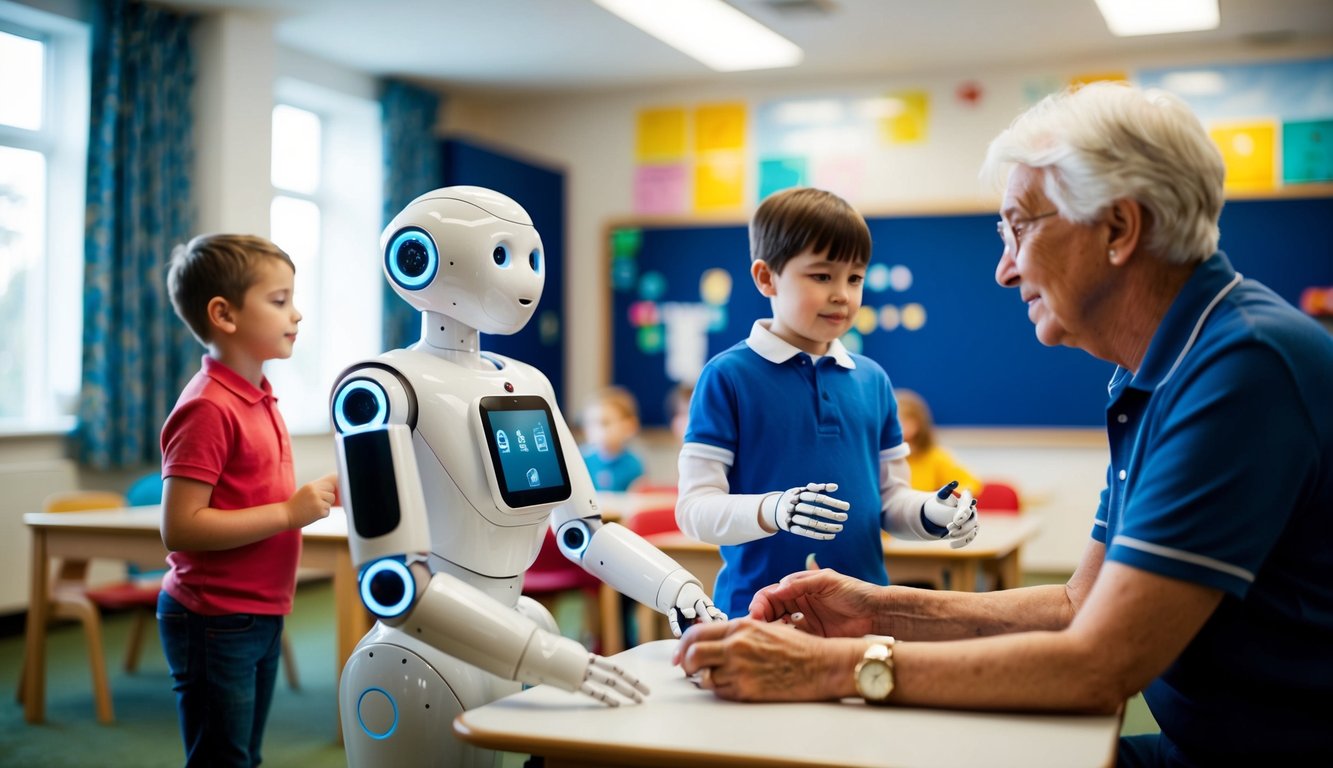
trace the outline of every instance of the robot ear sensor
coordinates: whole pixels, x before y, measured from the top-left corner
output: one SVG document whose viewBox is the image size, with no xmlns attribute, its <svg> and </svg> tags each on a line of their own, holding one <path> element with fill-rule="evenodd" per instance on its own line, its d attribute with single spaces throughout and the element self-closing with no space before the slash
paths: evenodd
<svg viewBox="0 0 1333 768">
<path fill-rule="evenodd" d="M 390 240 L 385 253 L 386 270 L 393 282 L 406 290 L 413 291 L 419 290 L 430 284 L 438 271 L 439 263 L 438 251 L 434 242 L 428 233 L 417 227 L 407 227 L 398 231 Z"/>
</svg>

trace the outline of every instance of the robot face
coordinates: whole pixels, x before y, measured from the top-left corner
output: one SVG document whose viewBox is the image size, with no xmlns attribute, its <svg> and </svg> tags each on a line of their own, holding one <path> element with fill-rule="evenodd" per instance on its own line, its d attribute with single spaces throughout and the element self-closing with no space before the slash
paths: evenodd
<svg viewBox="0 0 1333 768">
<path fill-rule="evenodd" d="M 544 287 L 545 257 L 540 238 L 524 208 L 507 196 L 480 187 L 456 186 L 439 189 L 418 197 L 393 219 L 381 237 L 385 274 L 396 293 L 416 309 L 447 315 L 484 333 L 513 334 L 525 326 L 534 312 Z"/>
</svg>

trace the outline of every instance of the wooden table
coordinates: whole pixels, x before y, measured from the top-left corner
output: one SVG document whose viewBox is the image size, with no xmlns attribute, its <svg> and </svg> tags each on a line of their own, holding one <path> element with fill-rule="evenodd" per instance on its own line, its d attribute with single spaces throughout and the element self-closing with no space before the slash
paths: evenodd
<svg viewBox="0 0 1333 768">
<path fill-rule="evenodd" d="M 45 721 L 46 641 L 50 591 L 51 559 L 67 556 L 85 558 L 102 557 L 161 567 L 167 553 L 160 534 L 161 511 L 159 505 L 113 510 L 60 513 L 27 513 L 23 519 L 32 531 L 31 578 L 26 635 L 25 719 L 31 724 Z M 301 566 L 333 572 L 336 618 L 337 648 L 335 676 L 340 675 L 344 663 L 373 622 L 361 603 L 348 545 L 346 516 L 341 508 L 335 508 L 328 517 L 304 528 Z"/>
<path fill-rule="evenodd" d="M 917 766 L 952 766 L 1092 768 L 1114 764 L 1120 716 L 1052 715 L 971 712 L 904 707 L 873 707 L 852 699 L 841 702 L 766 704 L 727 702 L 691 685 L 669 661 L 676 640 L 663 640 L 635 647 L 614 657 L 648 684 L 652 692 L 643 704 L 610 709 L 587 697 L 541 685 L 463 713 L 454 720 L 454 732 L 464 741 L 490 749 L 545 756 L 547 768 L 566 766 L 690 766 L 694 768 L 824 767 L 877 768 Z"/>
</svg>

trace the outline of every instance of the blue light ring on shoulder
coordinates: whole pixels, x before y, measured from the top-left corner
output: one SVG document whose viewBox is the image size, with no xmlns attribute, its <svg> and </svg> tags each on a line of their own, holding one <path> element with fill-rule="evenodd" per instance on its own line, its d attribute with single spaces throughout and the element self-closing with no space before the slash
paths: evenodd
<svg viewBox="0 0 1333 768">
<path fill-rule="evenodd" d="M 392 280 L 404 289 L 415 291 L 425 287 L 434 279 L 439 267 L 439 258 L 436 246 L 429 234 L 418 227 L 406 227 L 397 233 L 386 250 L 385 257 L 386 268 Z M 406 270 L 400 262 L 399 253 L 402 248 L 411 247 L 414 242 L 424 249 L 424 254 L 413 254 L 418 258 L 424 257 L 425 263 Z"/>
<path fill-rule="evenodd" d="M 373 561 L 362 568 L 358 580 L 359 593 L 363 603 L 375 616 L 382 618 L 393 618 L 401 615 L 409 609 L 415 597 L 415 581 L 406 563 L 400 558 L 387 557 Z M 401 594 L 394 593 L 401 586 Z M 376 591 L 382 592 L 377 596 Z M 383 593 L 387 588 L 387 595 Z"/>
<path fill-rule="evenodd" d="M 592 533 L 586 521 L 579 519 L 567 522 L 559 528 L 556 535 L 558 546 L 569 555 L 581 560 L 591 541 Z"/>
<path fill-rule="evenodd" d="M 334 399 L 333 414 L 335 425 L 340 433 L 349 433 L 377 427 L 387 424 L 390 410 L 388 394 L 380 383 L 368 378 L 354 378 L 343 383 Z M 374 411 L 368 420 L 353 423 L 348 414 L 348 399 L 362 392 L 367 393 L 373 399 Z"/>
</svg>

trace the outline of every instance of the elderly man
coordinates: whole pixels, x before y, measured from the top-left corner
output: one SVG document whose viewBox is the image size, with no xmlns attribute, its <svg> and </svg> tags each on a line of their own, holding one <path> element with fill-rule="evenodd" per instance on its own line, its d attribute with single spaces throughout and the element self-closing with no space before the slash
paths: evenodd
<svg viewBox="0 0 1333 768">
<path fill-rule="evenodd" d="M 868 585 L 826 570 L 795 574 L 755 595 L 748 620 L 696 627 L 683 638 L 675 659 L 723 698 L 746 700 L 818 700 L 862 695 L 869 701 L 943 707 L 1111 712 L 1142 689 L 1162 734 L 1121 739 L 1121 765 L 1217 765 L 1253 757 L 1333 765 L 1333 740 L 1326 735 L 1328 702 L 1333 699 L 1333 529 L 1324 517 L 1333 495 L 1333 338 L 1262 285 L 1239 275 L 1218 247 L 1224 164 L 1199 121 L 1176 97 L 1104 82 L 1048 98 L 1019 117 L 990 147 L 984 172 L 1008 177 L 998 227 L 1004 245 L 995 279 L 1018 291 L 1042 344 L 1074 346 L 1116 365 L 1106 412 L 1111 461 L 1089 544 L 1069 583 L 977 595 Z"/>
</svg>

